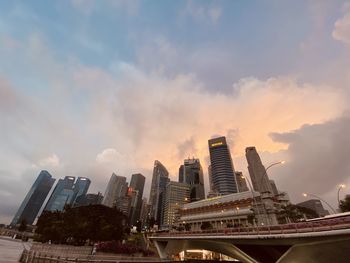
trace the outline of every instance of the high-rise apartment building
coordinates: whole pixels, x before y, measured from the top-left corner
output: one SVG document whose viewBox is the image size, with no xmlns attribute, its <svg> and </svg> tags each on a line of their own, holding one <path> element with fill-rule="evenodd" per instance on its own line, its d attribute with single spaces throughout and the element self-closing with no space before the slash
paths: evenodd
<svg viewBox="0 0 350 263">
<path fill-rule="evenodd" d="M 141 211 L 140 215 L 140 219 L 142 222 L 144 226 L 148 218 L 149 210 L 150 207 L 148 203 L 147 198 L 143 198 L 142 201 Z"/>
<path fill-rule="evenodd" d="M 217 137 L 219 138 L 210 139 L 208 142 L 209 146 L 211 173 L 211 178 L 213 189 L 210 189 L 222 195 L 224 195 L 233 193 L 237 193 L 238 191 L 237 185 L 234 173 L 234 169 L 232 160 L 229 148 L 226 142 L 226 137 Z"/>
<path fill-rule="evenodd" d="M 174 182 L 170 181 L 167 185 L 164 197 L 164 217 L 162 221 L 162 227 L 171 227 L 176 221 L 179 217 L 179 210 L 184 204 L 189 202 L 190 198 L 190 190 L 191 186 L 189 184 L 185 183 Z"/>
<path fill-rule="evenodd" d="M 62 211 L 67 203 L 67 205 L 68 205 L 73 203 L 75 194 L 73 187 L 74 188 L 75 177 L 71 176 L 67 176 L 63 179 L 59 179 L 59 180 L 46 205 L 44 210 L 51 211 Z"/>
<path fill-rule="evenodd" d="M 115 175 L 117 174 L 113 173 L 109 181 L 107 186 L 102 204 L 106 206 L 112 207 L 116 205 L 116 200 L 120 197 L 126 196 L 128 185 L 126 181 L 126 177 Z"/>
<path fill-rule="evenodd" d="M 248 165 L 248 169 L 251 179 L 252 185 L 255 191 L 261 192 L 262 193 L 266 192 L 273 193 L 273 191 L 265 168 L 262 163 L 259 155 L 257 152 L 255 147 L 247 147 L 246 150 L 246 157 Z"/>
<path fill-rule="evenodd" d="M 47 171 L 43 170 L 40 173 L 27 194 L 15 215 L 10 225 L 15 225 L 19 224 L 23 219 L 29 224 L 33 224 L 34 221 L 43 204 L 55 181 L 52 177 Z"/>
<path fill-rule="evenodd" d="M 192 202 L 201 200 L 205 198 L 204 183 L 203 174 L 203 170 L 201 165 L 199 159 L 193 159 L 195 158 L 191 159 L 186 159 L 184 160 L 184 164 L 180 166 L 179 171 L 179 182 L 188 184 L 190 187 L 190 201 Z"/>
<path fill-rule="evenodd" d="M 236 171 L 235 174 L 237 184 L 239 192 L 244 192 L 249 191 L 249 188 L 248 188 L 246 180 L 243 175 L 242 172 Z"/>
<path fill-rule="evenodd" d="M 162 205 L 165 191 L 167 183 L 171 180 L 168 179 L 169 174 L 167 170 L 163 164 L 157 160 L 154 163 L 153 173 L 152 178 L 150 196 L 149 200 L 150 204 L 150 215 L 152 218 L 153 216 L 159 226 L 162 222 L 163 214 L 164 210 Z"/>
<path fill-rule="evenodd" d="M 132 225 L 135 225 L 136 223 L 140 218 L 142 203 L 142 198 L 144 189 L 145 181 L 145 177 L 141 174 L 133 174 L 131 178 L 130 184 L 130 188 L 135 191 L 137 191 L 137 197 L 135 205 L 136 206 L 132 209 L 131 214 L 130 221 Z"/>
</svg>

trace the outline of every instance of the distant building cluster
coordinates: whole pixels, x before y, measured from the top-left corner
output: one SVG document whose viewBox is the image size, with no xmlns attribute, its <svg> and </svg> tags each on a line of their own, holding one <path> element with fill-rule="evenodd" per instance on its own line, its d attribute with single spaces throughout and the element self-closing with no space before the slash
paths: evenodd
<svg viewBox="0 0 350 263">
<path fill-rule="evenodd" d="M 255 147 L 247 147 L 245 151 L 250 179 L 241 172 L 234 169 L 231 153 L 225 137 L 219 137 L 208 140 L 210 162 L 208 169 L 209 188 L 207 197 L 205 196 L 204 179 L 203 169 L 199 159 L 193 157 L 184 160 L 179 168 L 178 181 L 171 181 L 166 167 L 158 160 L 154 162 L 149 199 L 144 198 L 145 176 L 139 173 L 132 174 L 129 184 L 127 178 L 113 173 L 107 185 L 104 196 L 100 193 L 87 193 L 91 182 L 88 178 L 68 176 L 58 180 L 54 188 L 55 179 L 46 171 L 41 171 L 19 208 L 11 224 L 16 225 L 25 219 L 28 224 L 33 224 L 42 209 L 49 211 L 62 211 L 67 206 L 82 206 L 94 204 L 100 204 L 118 209 L 127 217 L 130 226 L 140 225 L 146 228 L 154 225 L 161 229 L 184 228 L 200 229 L 204 222 L 216 228 L 254 224 L 278 224 L 278 212 L 282 206 L 290 204 L 288 195 L 284 192 L 279 191 L 274 181 L 269 179 L 266 169 L 262 163 Z M 311 200 L 298 205 L 314 209 L 320 215 L 326 215 L 325 211 L 320 203 Z"/>
</svg>

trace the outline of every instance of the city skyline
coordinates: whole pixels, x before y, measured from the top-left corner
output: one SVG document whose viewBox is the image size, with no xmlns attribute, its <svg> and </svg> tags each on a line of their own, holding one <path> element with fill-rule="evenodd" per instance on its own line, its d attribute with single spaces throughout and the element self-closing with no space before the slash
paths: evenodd
<svg viewBox="0 0 350 263">
<path fill-rule="evenodd" d="M 349 1 L 306 2 L 252 1 L 172 1 L 168 3 L 161 1 L 148 2 L 140 0 L 94 1 L 67 0 L 47 2 L 9 1 L 0 3 L 0 141 L 1 182 L 0 189 L 0 222 L 9 222 L 40 171 L 46 169 L 56 178 L 67 176 L 82 176 L 92 179 L 91 192 L 103 192 L 112 172 L 128 178 L 135 173 L 142 173 L 146 178 L 145 192 L 149 193 L 154 159 L 159 159 L 168 170 L 171 180 L 176 180 L 179 166 L 185 158 L 194 156 L 200 160 L 203 167 L 205 188 L 208 188 L 207 171 L 209 156 L 206 140 L 220 136 L 226 136 L 236 170 L 248 175 L 244 152 L 246 147 L 253 145 L 257 148 L 264 166 L 283 159 L 287 164 L 269 169 L 269 178 L 274 180 L 279 189 L 287 191 L 294 202 L 303 202 L 302 192 L 314 193 L 336 205 L 337 186 L 342 183 L 350 185 L 349 146 L 350 119 L 349 110 L 350 91 L 348 87 L 350 60 L 349 18 L 350 12 Z M 341 191 L 341 198 L 348 191 Z"/>
</svg>

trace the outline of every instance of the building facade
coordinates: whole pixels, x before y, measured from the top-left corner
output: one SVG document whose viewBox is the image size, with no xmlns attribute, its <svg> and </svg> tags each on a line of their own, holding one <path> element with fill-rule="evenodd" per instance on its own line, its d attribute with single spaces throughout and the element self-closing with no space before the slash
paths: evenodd
<svg viewBox="0 0 350 263">
<path fill-rule="evenodd" d="M 40 173 L 27 194 L 15 215 L 10 225 L 15 225 L 19 224 L 23 219 L 29 224 L 33 224 L 34 221 L 43 204 L 55 181 L 52 177 L 47 171 L 43 170 Z"/>
<path fill-rule="evenodd" d="M 163 203 L 164 195 L 167 183 L 171 180 L 168 179 L 169 174 L 167 170 L 163 164 L 157 160 L 154 163 L 153 173 L 152 178 L 150 194 L 149 202 L 150 204 L 150 217 L 153 217 L 156 221 L 158 225 L 162 224 L 163 215 L 164 213 L 164 209 L 162 205 Z"/>
<path fill-rule="evenodd" d="M 74 197 L 73 204 L 76 202 L 77 198 L 81 198 L 86 195 L 87 192 L 91 183 L 91 180 L 85 177 L 78 177 L 74 185 Z"/>
<path fill-rule="evenodd" d="M 238 190 L 238 192 L 244 192 L 249 191 L 249 188 L 248 188 L 246 180 L 243 175 L 242 172 L 236 171 L 235 174 Z"/>
<path fill-rule="evenodd" d="M 115 175 L 117 174 L 113 173 L 108 183 L 102 203 L 103 205 L 111 207 L 115 206 L 116 202 L 117 199 L 126 195 L 128 185 L 126 181 L 126 177 Z"/>
<path fill-rule="evenodd" d="M 76 200 L 75 202 L 75 206 L 82 206 L 93 205 L 102 204 L 103 199 L 103 195 L 99 192 L 97 194 L 93 194 L 91 193 L 84 195 L 79 196 Z"/>
<path fill-rule="evenodd" d="M 67 176 L 63 179 L 59 179 L 59 180 L 46 205 L 44 210 L 49 211 L 62 211 L 66 205 L 72 204 L 74 200 L 75 193 L 74 191 L 74 187 L 75 177 L 71 176 Z"/>
<path fill-rule="evenodd" d="M 311 199 L 297 204 L 297 206 L 305 207 L 306 208 L 310 209 L 314 211 L 318 214 L 319 217 L 323 217 L 327 215 L 329 215 L 329 211 L 325 209 L 324 208 L 321 201 L 317 199 Z"/>
<path fill-rule="evenodd" d="M 140 217 L 142 205 L 142 198 L 144 189 L 145 181 L 145 176 L 144 176 L 141 174 L 133 174 L 131 178 L 130 184 L 130 188 L 131 188 L 135 191 L 137 191 L 137 199 L 135 204 L 135 208 L 132 211 L 131 218 L 130 218 L 132 226 L 133 224 L 134 226 L 139 219 L 140 221 Z"/>
<path fill-rule="evenodd" d="M 171 228 L 179 218 L 179 211 L 182 206 L 190 201 L 190 195 L 191 187 L 189 184 L 177 182 L 170 181 L 167 185 L 164 197 L 164 216 L 163 221 L 162 228 Z"/>
<path fill-rule="evenodd" d="M 190 202 L 198 201 L 204 199 L 205 199 L 204 181 L 203 174 L 203 170 L 201 165 L 199 159 L 193 159 L 186 159 L 184 160 L 184 164 L 180 166 L 179 171 L 179 182 L 182 183 L 188 184 L 190 187 Z"/>
<path fill-rule="evenodd" d="M 267 192 L 272 194 L 273 192 L 267 173 L 265 168 L 262 163 L 259 155 L 257 152 L 255 147 L 247 147 L 246 150 L 246 157 L 248 165 L 248 169 L 253 187 L 255 191 L 261 192 Z"/>
<path fill-rule="evenodd" d="M 210 160 L 210 170 L 212 186 L 213 187 L 212 191 L 217 192 L 221 195 L 225 195 L 239 192 L 238 189 L 234 173 L 234 169 L 232 160 L 229 148 L 226 142 L 226 137 L 217 137 L 219 138 L 210 139 L 208 142 L 209 146 Z"/>
</svg>

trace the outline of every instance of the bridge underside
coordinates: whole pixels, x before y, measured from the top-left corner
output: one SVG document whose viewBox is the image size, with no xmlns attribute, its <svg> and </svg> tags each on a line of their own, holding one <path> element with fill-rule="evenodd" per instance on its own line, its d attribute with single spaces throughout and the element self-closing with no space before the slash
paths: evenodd
<svg viewBox="0 0 350 263">
<path fill-rule="evenodd" d="M 350 236 L 346 237 L 342 236 L 337 238 L 330 238 L 326 237 L 315 239 L 291 240 L 251 240 L 215 239 L 197 240 L 199 239 L 153 240 L 162 259 L 168 259 L 182 251 L 194 249 L 203 249 L 223 254 L 247 263 L 289 263 L 294 262 L 317 263 L 328 263 L 330 262 L 345 263 L 349 262 L 348 252 L 350 248 Z"/>
</svg>

